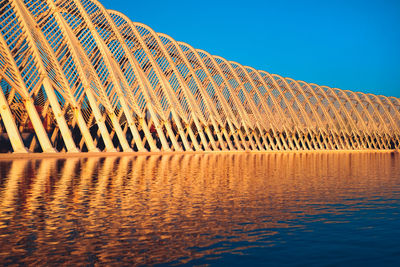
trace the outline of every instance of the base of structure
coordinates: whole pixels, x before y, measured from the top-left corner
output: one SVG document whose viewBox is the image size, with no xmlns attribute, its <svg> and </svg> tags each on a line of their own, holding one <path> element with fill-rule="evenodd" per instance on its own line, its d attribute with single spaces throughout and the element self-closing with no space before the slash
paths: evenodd
<svg viewBox="0 0 400 267">
<path fill-rule="evenodd" d="M 26 148 L 22 148 L 20 149 L 19 149 L 13 152 L 13 154 L 26 154 L 31 152 Z"/>
</svg>

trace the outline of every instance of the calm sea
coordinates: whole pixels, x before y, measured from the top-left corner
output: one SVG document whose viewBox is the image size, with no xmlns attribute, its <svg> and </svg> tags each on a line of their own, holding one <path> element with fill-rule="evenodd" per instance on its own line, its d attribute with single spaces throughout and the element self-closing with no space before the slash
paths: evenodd
<svg viewBox="0 0 400 267">
<path fill-rule="evenodd" d="M 18 160 L 0 161 L 0 265 L 33 265 L 101 266 L 152 265 L 184 265 L 265 266 L 400 266 L 400 155 L 395 153 L 322 153 L 228 154 L 184 155 Z"/>
</svg>

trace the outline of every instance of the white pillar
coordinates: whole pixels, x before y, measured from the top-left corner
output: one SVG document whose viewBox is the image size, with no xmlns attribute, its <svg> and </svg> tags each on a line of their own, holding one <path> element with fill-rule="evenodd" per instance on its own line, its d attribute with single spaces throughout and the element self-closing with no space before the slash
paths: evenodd
<svg viewBox="0 0 400 267">
<path fill-rule="evenodd" d="M 21 137 L 16 125 L 7 101 L 3 93 L 3 91 L 1 87 L 0 88 L 0 114 L 11 144 L 13 149 L 14 153 L 27 153 L 28 151 L 24 145 L 24 144 Z"/>
<path fill-rule="evenodd" d="M 48 137 L 48 135 L 44 128 L 41 120 L 34 105 L 31 100 L 32 99 L 28 99 L 24 101 L 25 107 L 34 129 L 42 149 L 44 153 L 55 153 L 57 152 L 52 145 Z"/>
<path fill-rule="evenodd" d="M 150 149 L 152 152 L 156 152 L 160 151 L 157 147 L 146 123 L 144 118 L 139 118 L 139 123 L 142 128 L 144 134 L 147 140 L 150 147 Z"/>
<path fill-rule="evenodd" d="M 99 152 L 99 150 L 95 145 L 89 130 L 83 117 L 81 111 L 77 109 L 76 112 L 76 117 L 78 126 L 80 129 L 81 133 L 86 145 L 89 152 Z"/>
<path fill-rule="evenodd" d="M 114 113 L 110 113 L 109 116 L 114 127 L 114 129 L 117 135 L 120 142 L 120 144 L 124 152 L 133 152 L 128 143 L 123 132 L 118 120 Z"/>
<path fill-rule="evenodd" d="M 91 91 L 87 89 L 86 94 L 87 98 L 90 106 L 92 110 L 94 116 L 98 127 L 102 137 L 105 147 L 106 152 L 116 152 L 116 150 L 113 144 L 110 136 L 106 126 L 103 119 L 102 120 L 102 115 L 97 105 L 97 103 Z"/>
<path fill-rule="evenodd" d="M 52 109 L 56 120 L 64 141 L 66 147 L 68 152 L 74 152 L 76 153 L 81 152 L 77 148 L 72 137 L 70 130 L 66 122 L 53 88 L 50 82 L 48 77 L 43 78 L 43 86 L 49 100 Z"/>
<path fill-rule="evenodd" d="M 146 151 L 146 149 L 144 147 L 139 134 L 135 125 L 131 112 L 131 110 L 127 104 L 125 100 L 123 95 L 119 96 L 119 98 L 122 108 L 128 123 L 128 126 L 130 129 L 134 139 L 137 147 L 139 151 Z"/>
</svg>

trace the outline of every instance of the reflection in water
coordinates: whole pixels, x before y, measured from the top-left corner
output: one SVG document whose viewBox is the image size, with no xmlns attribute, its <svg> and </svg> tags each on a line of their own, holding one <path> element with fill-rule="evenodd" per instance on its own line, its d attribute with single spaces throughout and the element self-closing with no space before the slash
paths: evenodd
<svg viewBox="0 0 400 267">
<path fill-rule="evenodd" d="M 274 154 L 180 155 L 92 158 L 83 158 L 0 161 L 0 264 L 64 264 L 123 263 L 127 264 L 186 263 L 194 264 L 215 263 L 237 264 L 270 262 L 275 263 L 337 263 L 364 259 L 371 263 L 375 259 L 384 257 L 388 264 L 399 261 L 400 250 L 397 243 L 400 233 L 398 229 L 400 205 L 400 158 L 396 153 L 278 153 Z"/>
</svg>

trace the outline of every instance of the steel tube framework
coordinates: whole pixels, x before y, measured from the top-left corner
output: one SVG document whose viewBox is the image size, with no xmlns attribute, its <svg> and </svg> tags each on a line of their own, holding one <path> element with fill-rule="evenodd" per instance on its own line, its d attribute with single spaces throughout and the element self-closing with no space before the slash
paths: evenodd
<svg viewBox="0 0 400 267">
<path fill-rule="evenodd" d="M 228 151 L 311 150 L 400 149 L 400 99 L 348 91 L 286 78 L 236 63 L 195 48 L 161 33 L 157 33 L 144 24 L 134 22 L 119 12 L 105 9 L 97 0 L 0 0 L 0 152 L 26 153 L 31 152 L 70 152 L 125 151 Z"/>
</svg>

